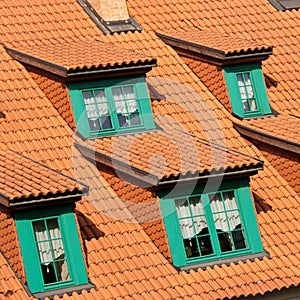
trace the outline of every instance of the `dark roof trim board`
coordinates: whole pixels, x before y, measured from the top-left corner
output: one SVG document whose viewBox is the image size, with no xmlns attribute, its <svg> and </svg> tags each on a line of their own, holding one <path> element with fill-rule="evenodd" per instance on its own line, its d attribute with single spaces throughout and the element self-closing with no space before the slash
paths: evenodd
<svg viewBox="0 0 300 300">
<path fill-rule="evenodd" d="M 5 48 L 10 55 L 16 60 L 26 65 L 28 65 L 34 67 L 38 69 L 46 70 L 48 72 L 52 74 L 58 75 L 60 77 L 67 77 L 67 70 L 66 68 L 52 63 L 38 58 L 11 48 L 5 47 Z"/>
<path fill-rule="evenodd" d="M 241 63 L 246 63 L 253 62 L 262 61 L 268 58 L 272 53 L 272 45 L 266 48 L 253 50 L 243 51 L 236 51 L 228 53 L 222 50 L 202 45 L 198 43 L 194 43 L 177 38 L 169 36 L 169 35 L 157 32 L 157 36 L 161 38 L 164 42 L 175 49 L 179 54 L 193 58 L 198 59 L 218 65 L 229 65 Z"/>
<path fill-rule="evenodd" d="M 269 0 L 269 1 L 277 10 L 282 11 L 295 9 L 299 9 L 300 8 L 300 4 L 299 0 Z"/>
<path fill-rule="evenodd" d="M 191 181 L 204 182 L 208 180 L 209 179 L 213 181 L 211 182 L 218 181 L 223 178 L 226 179 L 231 179 L 243 176 L 245 177 L 247 176 L 251 176 L 257 174 L 257 172 L 263 169 L 263 168 L 262 164 L 261 166 L 249 166 L 249 169 L 246 169 L 242 170 L 239 168 L 227 170 L 223 172 L 223 170 L 220 172 L 215 172 L 213 171 L 209 173 L 200 175 L 198 176 L 183 176 L 179 179 L 175 179 L 171 180 L 169 179 L 158 182 L 157 187 L 159 189 L 165 188 L 169 186 L 171 186 L 179 182 L 188 184 Z"/>
<path fill-rule="evenodd" d="M 121 76 L 133 74 L 137 75 L 146 73 L 156 66 L 157 62 L 155 58 L 143 61 L 140 60 L 136 62 L 126 63 L 111 65 L 99 66 L 91 68 L 83 68 L 69 69 L 63 66 L 58 65 L 28 54 L 22 52 L 11 48 L 5 47 L 7 51 L 13 58 L 27 66 L 31 69 L 36 70 L 40 70 L 43 72 L 57 76 L 60 78 L 67 79 L 64 81 L 72 81 L 85 80 L 93 78 L 100 78 L 110 76 Z"/>
<path fill-rule="evenodd" d="M 22 201 L 11 201 L 8 203 L 4 201 L 3 200 L 2 202 L 3 198 L 0 198 L 0 203 L 8 207 L 11 212 L 13 211 L 14 212 L 20 210 L 28 209 L 45 206 L 50 205 L 55 205 L 62 204 L 73 203 L 80 200 L 83 195 L 83 193 L 78 193 L 73 195 L 67 194 L 69 193 L 66 193 L 62 194 L 54 195 L 51 197 L 28 198 L 28 200 Z"/>
<path fill-rule="evenodd" d="M 138 31 L 142 31 L 142 27 L 136 22 L 132 16 L 129 16 L 129 19 L 120 21 L 104 21 L 101 17 L 96 11 L 89 3 L 88 1 L 84 0 L 77 0 L 77 1 L 88 15 L 94 22 L 98 27 L 104 34 L 118 32 Z"/>
<path fill-rule="evenodd" d="M 66 294 L 70 296 L 75 292 L 79 294 L 81 294 L 84 290 L 88 292 L 93 288 L 95 288 L 95 285 L 91 283 L 87 283 L 87 284 L 76 286 L 74 288 L 74 286 L 66 288 L 57 289 L 55 290 L 38 293 L 33 294 L 34 297 L 41 300 L 47 298 L 53 299 L 56 295 L 57 296 L 62 298 L 64 294 Z"/>
<path fill-rule="evenodd" d="M 205 181 L 209 179 L 214 179 L 218 180 L 220 177 L 233 178 L 237 176 L 250 176 L 256 174 L 258 171 L 263 169 L 263 161 L 232 149 L 230 150 L 233 152 L 244 157 L 249 157 L 255 161 L 246 166 L 240 166 L 221 168 L 217 170 L 215 169 L 206 170 L 201 173 L 196 169 L 177 176 L 172 175 L 167 177 L 163 176 L 161 178 L 154 174 L 152 174 L 141 169 L 128 164 L 120 160 L 99 152 L 95 149 L 90 147 L 90 145 L 81 143 L 79 138 L 79 142 L 75 142 L 75 144 L 84 156 L 103 165 L 110 167 L 126 176 L 127 180 L 137 185 L 145 183 L 157 188 L 165 188 L 179 182 L 184 184 L 193 181 Z M 211 147 L 217 148 L 225 153 L 228 150 L 219 145 L 211 143 Z"/>
<path fill-rule="evenodd" d="M 273 146 L 298 154 L 300 154 L 300 144 L 295 143 L 278 137 L 261 132 L 238 123 L 234 122 L 234 127 L 238 130 L 241 135 L 246 136 L 253 139 Z"/>
<path fill-rule="evenodd" d="M 40 206 L 57 203 L 73 203 L 76 201 L 80 200 L 83 195 L 88 194 L 89 187 L 82 182 L 80 182 L 73 178 L 45 165 L 19 153 L 12 150 L 7 150 L 8 155 L 4 156 L 7 162 L 7 160 L 11 159 L 11 163 L 14 163 L 14 167 L 19 170 L 25 167 L 29 173 L 29 167 L 25 165 L 30 163 L 32 175 L 33 173 L 39 181 L 45 179 L 45 174 L 47 174 L 47 178 L 54 178 L 48 181 L 54 184 L 53 186 L 45 187 L 45 191 L 35 192 L 39 188 L 37 182 L 33 179 L 26 178 L 26 181 L 29 182 L 25 192 L 20 189 L 23 182 L 17 184 L 14 180 L 14 174 L 10 175 L 13 171 L 9 170 L 6 174 L 6 170 L 2 170 L 1 175 L 2 192 L 0 194 L 0 203 L 11 211 L 15 211 L 15 210 Z M 7 176 L 13 177 L 10 183 L 7 182 Z M 20 177 L 20 173 L 15 171 L 16 177 Z M 37 171 L 32 171 L 34 167 Z M 13 179 L 14 187 L 11 183 Z M 13 155 L 12 159 L 9 155 Z M 37 178 L 37 176 L 41 176 L 41 178 Z M 20 161 L 16 162 L 18 158 Z M 62 186 L 61 182 L 64 182 Z"/>
<path fill-rule="evenodd" d="M 159 180 L 158 180 L 157 176 L 147 173 L 142 170 L 129 165 L 122 162 L 104 154 L 98 152 L 93 149 L 91 149 L 88 147 L 78 143 L 75 143 L 79 150 L 85 157 L 90 159 L 95 160 L 99 163 L 117 170 L 117 171 L 122 173 L 128 175 L 128 177 L 132 177 L 132 176 L 128 174 L 133 172 L 139 174 L 138 179 L 139 181 L 143 181 L 140 179 L 143 178 L 144 183 L 153 185 L 157 185 Z M 136 184 L 136 178 L 132 178 L 135 182 Z"/>
</svg>

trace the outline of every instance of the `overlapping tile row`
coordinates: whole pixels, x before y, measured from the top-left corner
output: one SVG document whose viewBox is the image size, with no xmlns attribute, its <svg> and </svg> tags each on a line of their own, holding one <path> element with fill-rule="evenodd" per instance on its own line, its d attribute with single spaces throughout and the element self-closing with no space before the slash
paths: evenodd
<svg viewBox="0 0 300 300">
<path fill-rule="evenodd" d="M 95 39 L 87 39 L 85 40 L 81 40 L 65 42 L 40 45 L 19 46 L 15 48 L 7 48 L 7 50 L 13 57 L 17 55 L 16 59 L 27 61 L 31 59 L 33 62 L 37 60 L 39 64 L 50 64 L 58 68 L 62 68 L 69 72 L 75 72 L 81 70 L 110 69 L 134 65 L 155 64 L 155 59 L 123 48 L 114 46 Z"/>
<path fill-rule="evenodd" d="M 265 209 L 258 216 L 262 229 L 264 245 L 271 254 L 271 259 L 256 260 L 192 271 L 188 274 L 184 272 L 177 272 L 153 243 L 143 228 L 135 219 L 122 195 L 137 192 L 132 188 L 120 186 L 120 197 L 100 174 L 95 165 L 84 159 L 76 149 L 72 149 L 72 132 L 53 107 L 51 103 L 37 87 L 27 72 L 3 52 L 6 57 L 5 67 L 8 72 L 5 76 L 19 79 L 13 85 L 10 80 L 4 82 L 2 88 L 3 95 L 9 95 L 9 104 L 3 100 L 6 119 L 1 121 L 2 134 L 1 139 L 6 147 L 14 147 L 36 159 L 47 163 L 58 170 L 66 171 L 90 186 L 90 192 L 76 207 L 86 249 L 89 277 L 97 286 L 88 293 L 84 291 L 79 295 L 75 293 L 71 296 L 64 295 L 63 299 L 157 299 L 215 299 L 228 297 L 254 295 L 299 284 L 299 237 L 296 225 L 299 221 L 299 197 L 267 162 L 263 171 L 252 180 L 253 191 L 266 202 Z M 233 128 L 226 112 L 216 101 L 204 86 L 176 54 L 153 34 L 145 30 L 141 33 L 116 34 L 103 37 L 103 40 L 158 57 L 158 66 L 150 73 L 148 82 L 156 88 L 159 94 L 166 95 L 152 103 L 157 123 L 164 129 L 180 128 L 179 121 L 185 129 L 198 136 L 209 137 L 215 141 L 222 140 L 249 155 L 259 154 L 258 150 L 246 143 Z M 0 25 L 0 31 L 5 33 L 1 37 L 10 47 L 22 45 L 50 43 L 57 40 L 70 41 L 76 37 L 88 36 L 102 38 L 101 34 L 83 12 L 76 1 L 70 0 L 61 3 L 57 0 L 24 5 L 23 14 L 9 3 L 4 8 L 9 20 L 14 20 L 9 33 L 4 32 L 8 25 Z M 161 1 L 137 2 L 130 1 L 131 12 L 141 11 L 141 15 L 135 14 L 146 29 L 166 28 L 174 26 L 178 19 L 202 20 L 200 13 L 205 5 L 209 7 L 218 2 L 204 1 L 200 4 L 183 2 L 177 6 L 179 10 L 172 15 L 165 5 L 163 9 L 168 12 L 168 20 L 158 19 L 155 15 L 162 6 Z M 215 8 L 215 16 L 209 18 L 207 27 L 221 26 L 212 22 L 216 16 L 225 15 Z M 288 248 L 293 250 L 285 259 L 286 248 L 283 243 L 288 244 Z M 33 23 L 42 30 L 28 30 Z M 273 232 L 282 232 L 277 241 Z M 236 10 L 240 7 L 240 3 L 235 2 Z M 292 220 L 286 217 L 293 214 Z M 158 229 L 153 227 L 152 232 Z"/>
<path fill-rule="evenodd" d="M 273 50 L 269 45 L 264 45 L 256 40 L 255 41 L 251 40 L 243 39 L 228 35 L 222 34 L 216 31 L 209 30 L 202 30 L 191 26 L 190 28 L 184 30 L 181 28 L 171 28 L 155 31 L 159 34 L 166 37 L 180 41 L 180 40 L 184 40 L 192 45 L 200 45 L 207 51 L 211 50 L 225 56 L 232 56 L 242 54 L 264 52 Z"/>
<path fill-rule="evenodd" d="M 300 19 L 297 10 L 287 11 L 284 14 L 275 10 L 273 6 L 266 1 L 263 5 L 257 5 L 257 1 L 238 2 L 233 0 L 222 3 L 218 1 L 195 1 L 187 3 L 181 1 L 165 2 L 152 1 L 138 5 L 132 0 L 128 2 L 131 13 L 144 29 L 158 31 L 169 30 L 173 28 L 182 28 L 194 26 L 202 30 L 216 31 L 220 33 L 243 39 L 258 41 L 263 44 L 273 46 L 273 52 L 267 61 L 263 62 L 263 72 L 271 78 L 274 86 L 269 88 L 268 92 L 272 107 L 276 110 L 287 113 L 289 112 L 299 114 L 299 103 L 300 87 L 296 82 L 299 77 L 299 69 L 296 62 L 299 61 L 299 53 L 297 45 L 299 42 L 299 29 Z M 170 11 L 176 2 L 176 11 L 171 14 L 161 14 L 161 6 Z"/>
<path fill-rule="evenodd" d="M 299 118 L 292 115 L 280 115 L 274 116 L 268 118 L 247 120 L 246 122 L 243 122 L 246 126 L 254 130 L 261 132 L 266 135 L 271 136 L 277 137 L 294 144 L 299 144 L 300 140 L 300 123 Z"/>
<path fill-rule="evenodd" d="M 21 201 L 26 198 L 29 199 L 32 197 L 37 198 L 44 196 L 77 192 L 79 193 L 85 188 L 73 179 L 62 174 L 39 163 L 17 153 L 12 151 L 0 151 L 0 187 L 2 196 L 5 198 L 6 205 L 10 207 L 10 203 Z"/>
<path fill-rule="evenodd" d="M 38 0 L 30 3 L 24 3 L 20 1 L 15 2 L 14 5 L 6 1 L 2 1 L 1 10 L 1 15 L 6 17 L 2 21 L 0 27 L 1 34 L 1 39 L 6 46 L 29 45 L 42 45 L 46 43 L 50 44 L 59 42 L 77 40 L 81 37 L 89 38 L 93 36 L 99 32 L 91 19 L 86 14 L 77 2 L 72 0 L 67 0 L 62 3 L 57 1 L 42 1 Z"/>
<path fill-rule="evenodd" d="M 289 184 L 295 191 L 299 193 L 300 182 L 298 170 L 299 160 L 300 158 L 293 153 L 280 149 L 274 149 L 271 151 L 265 144 L 261 144 L 260 149 L 263 154 L 265 158 L 269 160 L 279 173 L 282 176 L 287 180 Z"/>
<path fill-rule="evenodd" d="M 16 277 L 10 266 L 1 253 L 0 256 L 0 299 L 33 299 L 33 297 L 28 295 L 28 294 L 24 289 L 24 288 Z"/>
<path fill-rule="evenodd" d="M 2 144 L 2 148 L 8 148 L 21 153 L 60 171 L 64 170 L 64 174 L 70 172 L 71 164 L 72 143 L 74 132 L 69 128 L 65 126 L 65 122 L 58 113 L 57 111 L 32 79 L 24 67 L 10 57 L 2 47 L 0 50 L 0 62 L 3 72 L 0 84 L 1 100 L 1 112 L 3 115 L 0 120 L 0 139 Z"/>
<path fill-rule="evenodd" d="M 30 75 L 35 81 L 38 85 L 40 89 L 44 92 L 46 97 L 50 100 L 53 105 L 58 111 L 62 117 L 67 123 L 72 130 L 76 131 L 76 127 L 75 120 L 71 103 L 71 101 L 66 101 L 66 99 L 69 99 L 69 94 L 65 83 L 56 81 L 48 76 L 43 76 L 37 73 L 31 72 Z"/>
<path fill-rule="evenodd" d="M 98 139 L 93 142 L 89 141 L 85 143 L 90 148 L 95 150 L 96 157 L 98 153 L 105 156 L 109 159 L 113 158 L 113 162 L 128 166 L 128 171 L 132 168 L 138 172 L 139 170 L 145 174 L 149 174 L 155 176 L 158 182 L 171 179 L 200 176 L 215 172 L 219 174 L 228 173 L 240 170 L 255 169 L 262 167 L 262 162 L 256 159 L 206 141 L 179 130 L 171 130 L 167 131 L 157 131 L 146 133 L 125 135 L 108 138 Z"/>
<path fill-rule="evenodd" d="M 13 265 L 13 270 L 25 283 L 25 273 L 21 254 L 19 248 L 17 234 L 14 219 L 9 213 L 4 211 L 0 215 L 0 238 L 1 256 L 3 255 L 9 262 L 12 267 Z"/>
<path fill-rule="evenodd" d="M 225 78 L 224 76 L 222 67 L 210 64 L 206 62 L 196 60 L 183 56 L 182 59 L 193 71 L 201 80 L 208 88 L 218 100 L 230 113 L 232 113 L 232 109 L 230 101 L 225 82 Z"/>
</svg>

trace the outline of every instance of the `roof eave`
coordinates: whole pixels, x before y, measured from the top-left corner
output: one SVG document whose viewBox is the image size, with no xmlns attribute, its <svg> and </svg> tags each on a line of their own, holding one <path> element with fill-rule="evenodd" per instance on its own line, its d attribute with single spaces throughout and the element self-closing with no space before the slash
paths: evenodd
<svg viewBox="0 0 300 300">
<path fill-rule="evenodd" d="M 77 201 L 81 200 L 82 196 L 88 192 L 86 191 L 82 191 L 84 192 L 79 192 L 72 194 L 62 193 L 64 194 L 48 196 L 35 198 L 35 197 L 31 198 L 27 198 L 15 199 L 11 201 L 9 201 L 9 207 L 8 205 L 9 210 L 14 212 L 26 209 L 49 206 L 49 205 L 53 206 L 55 203 L 55 205 L 64 204 L 72 204 L 76 202 Z"/>
<path fill-rule="evenodd" d="M 273 46 L 270 46 L 260 50 L 237 51 L 230 53 L 225 53 L 225 51 L 213 48 L 179 39 L 157 32 L 157 36 L 161 38 L 165 43 L 174 48 L 179 54 L 195 59 L 218 65 L 228 65 L 245 63 L 261 61 L 266 60 L 272 53 Z"/>
<path fill-rule="evenodd" d="M 106 78 L 111 76 L 118 77 L 133 75 L 138 75 L 145 74 L 150 71 L 156 66 L 156 59 L 155 61 L 149 62 L 149 64 L 140 65 L 136 64 L 131 64 L 124 66 L 118 66 L 103 68 L 94 69 L 90 69 L 82 70 L 84 69 L 72 70 L 68 71 L 65 78 L 69 82 L 96 79 L 100 79 L 104 77 Z"/>
<path fill-rule="evenodd" d="M 188 184 L 191 182 L 204 182 L 209 180 L 212 181 L 217 181 L 230 179 L 234 179 L 238 177 L 249 177 L 259 173 L 257 172 L 263 169 L 263 162 L 259 162 L 255 165 L 247 167 L 240 169 L 238 168 L 230 170 L 224 171 L 219 171 L 221 172 L 215 171 L 210 172 L 207 174 L 200 174 L 197 176 L 186 177 L 182 176 L 182 178 L 170 180 L 164 180 L 160 181 L 157 185 L 158 189 L 165 188 L 168 186 L 172 186 L 175 184 Z"/>
<path fill-rule="evenodd" d="M 73 81 L 86 80 L 100 78 L 109 76 L 113 76 L 136 75 L 145 74 L 150 71 L 157 65 L 157 60 L 154 58 L 143 61 L 132 62 L 119 64 L 114 64 L 103 66 L 93 66 L 92 68 L 84 67 L 83 68 L 79 67 L 74 69 L 64 67 L 38 58 L 14 49 L 9 48 L 5 47 L 8 53 L 16 60 L 23 64 L 30 69 L 34 71 L 38 70 L 56 77 L 61 78 L 62 81 L 66 81 L 70 82 Z"/>
<path fill-rule="evenodd" d="M 6 51 L 16 60 L 25 65 L 27 65 L 37 69 L 43 70 L 48 72 L 49 73 L 56 75 L 60 77 L 67 77 L 67 70 L 66 68 L 49 62 L 38 58 L 19 51 L 11 48 L 5 47 Z"/>
<path fill-rule="evenodd" d="M 133 182 L 139 186 L 139 183 L 143 186 L 146 182 L 147 186 L 157 186 L 159 179 L 154 175 L 137 168 L 115 159 L 109 156 L 102 153 L 96 151 L 86 146 L 82 145 L 76 142 L 75 144 L 83 155 L 87 158 L 97 162 L 115 170 L 116 171 L 121 173 L 125 175 L 129 182 Z M 134 174 L 138 174 L 135 178 Z"/>
<path fill-rule="evenodd" d="M 249 138 L 277 147 L 297 154 L 300 154 L 300 144 L 294 143 L 290 141 L 274 136 L 267 134 L 241 124 L 234 122 L 234 126 L 238 131 L 241 135 L 246 136 Z"/>
</svg>

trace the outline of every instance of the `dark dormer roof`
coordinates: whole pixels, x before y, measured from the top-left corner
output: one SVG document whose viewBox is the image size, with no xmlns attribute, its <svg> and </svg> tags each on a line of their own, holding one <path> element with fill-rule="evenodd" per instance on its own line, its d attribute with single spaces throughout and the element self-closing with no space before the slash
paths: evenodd
<svg viewBox="0 0 300 300">
<path fill-rule="evenodd" d="M 64 203 L 73 202 L 77 200 L 88 191 L 88 187 L 82 183 L 42 164 L 29 158 L 10 150 L 4 151 L 0 150 L 0 203 L 5 206 L 13 210 L 28 207 L 39 206 L 58 201 Z"/>
<path fill-rule="evenodd" d="M 69 80 L 80 77 L 87 76 L 97 76 L 106 75 L 110 73 L 116 74 L 121 72 L 146 72 L 156 65 L 156 59 L 134 51 L 129 50 L 110 44 L 90 39 L 88 40 L 82 40 L 66 42 L 66 41 L 55 43 L 39 45 L 31 45 L 21 46 L 17 48 L 6 48 L 10 55 L 17 60 L 32 68 L 38 69 Z"/>
<path fill-rule="evenodd" d="M 199 180 L 207 180 L 207 178 L 230 176 L 248 176 L 254 174 L 263 167 L 263 161 L 242 153 L 208 141 L 181 131 L 171 129 L 166 131 L 156 130 L 148 132 L 114 136 L 101 139 L 83 141 L 78 138 L 76 144 L 85 156 L 96 159 L 98 162 L 111 167 L 118 171 L 128 175 L 128 179 L 133 178 L 146 182 L 154 186 L 164 185 L 180 181 Z"/>
<path fill-rule="evenodd" d="M 189 28 L 184 30 L 176 29 L 166 29 L 157 31 L 157 35 L 161 38 L 168 44 L 177 50 L 181 54 L 200 59 L 217 64 L 223 65 L 226 64 L 231 64 L 252 61 L 261 61 L 267 58 L 272 52 L 272 46 L 265 45 L 257 41 L 242 39 L 234 36 L 222 34 L 214 31 L 202 30 L 195 28 Z"/>
</svg>

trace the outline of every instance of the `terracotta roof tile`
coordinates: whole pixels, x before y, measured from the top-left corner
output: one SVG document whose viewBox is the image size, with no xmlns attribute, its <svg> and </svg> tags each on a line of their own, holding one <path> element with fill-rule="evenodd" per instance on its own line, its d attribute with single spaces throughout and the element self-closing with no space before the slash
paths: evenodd
<svg viewBox="0 0 300 300">
<path fill-rule="evenodd" d="M 0 48 L 0 63 L 4 72 L 0 77 L 1 110 L 6 116 L 0 120 L 0 138 L 4 148 L 11 148 L 75 177 L 91 186 L 89 195 L 76 205 L 76 210 L 89 218 L 90 223 L 79 218 L 82 228 L 87 255 L 89 278 L 97 286 L 88 293 L 64 295 L 63 299 L 116 299 L 125 298 L 165 299 L 188 298 L 216 299 L 233 295 L 240 296 L 263 294 L 276 288 L 299 284 L 299 252 L 290 254 L 287 260 L 282 259 L 287 249 L 279 245 L 288 244 L 288 249 L 299 249 L 299 238 L 294 228 L 299 219 L 299 198 L 266 159 L 265 168 L 251 180 L 252 189 L 265 203 L 264 209 L 258 215 L 264 245 L 272 256 L 261 261 L 249 261 L 223 266 L 221 272 L 218 268 L 184 272 L 177 272 L 154 244 L 143 228 L 128 209 L 128 204 L 120 198 L 99 172 L 94 164 L 87 161 L 73 147 L 73 133 L 25 69 Z M 274 54 L 262 65 L 268 75 L 276 80 L 279 88 L 270 87 L 268 92 L 274 108 L 279 111 L 290 110 L 299 114 L 299 89 L 291 90 L 299 76 L 297 66 L 288 62 L 292 55 L 298 62 L 297 53 L 286 53 L 296 50 L 297 40 L 295 32 L 290 29 L 286 32 L 280 29 L 288 23 L 298 28 L 297 12 L 276 13 L 271 6 L 239 1 L 226 2 L 227 9 L 223 9 L 221 1 L 201 1 L 188 3 L 152 1 L 148 2 L 131 0 L 127 1 L 131 13 L 145 29 L 139 33 L 125 33 L 103 36 L 75 0 L 57 1 L 18 2 L 13 7 L 9 1 L 2 2 L 1 11 L 5 16 L 0 25 L 1 43 L 12 49 L 29 48 L 35 45 L 50 45 L 55 42 L 59 44 L 96 37 L 100 40 L 142 53 L 147 56 L 155 55 L 159 65 L 148 74 L 148 82 L 166 96 L 166 100 L 152 101 L 157 124 L 164 129 L 175 128 L 177 123 L 187 121 L 183 128 L 201 138 L 216 135 L 216 140 L 225 140 L 225 144 L 249 155 L 263 158 L 260 152 L 243 140 L 233 128 L 228 114 L 174 51 L 157 38 L 153 32 L 159 29 L 164 30 L 182 24 L 182 17 L 189 23 L 207 31 L 217 30 L 221 33 L 243 39 L 252 38 L 268 45 L 274 45 Z M 272 233 L 271 223 L 284 222 L 284 233 L 277 235 L 279 244 L 274 244 Z M 205 131 L 205 124 L 210 124 L 215 117 L 218 122 Z M 176 4 L 177 13 L 163 13 L 167 11 L 175 11 L 171 4 Z M 272 27 L 263 34 L 259 28 Z M 288 46 L 280 50 L 282 40 Z M 19 285 L 14 283 L 14 290 L 19 289 Z M 282 225 L 276 224 L 275 229 L 280 229 Z M 239 159 L 231 164 L 240 164 Z M 193 94 L 186 86 L 193 88 Z M 286 85 L 281 84 L 287 77 Z M 12 300 L 19 298 L 13 294 Z M 279 63 L 284 58 L 285 64 Z M 183 112 L 180 116 L 176 110 Z"/>
<path fill-rule="evenodd" d="M 270 136 L 287 141 L 287 142 L 296 144 L 300 144 L 300 125 L 299 118 L 295 116 L 291 115 L 276 115 L 278 116 L 273 116 L 265 118 L 259 119 L 250 119 L 244 122 L 246 126 L 252 129 L 260 132 L 264 135 Z"/>
<path fill-rule="evenodd" d="M 7 51 L 18 60 L 37 66 L 47 68 L 48 65 L 52 65 L 54 68 L 63 69 L 67 73 L 74 73 L 85 70 L 106 69 L 111 69 L 124 67 L 134 65 L 151 65 L 155 64 L 155 59 L 151 57 L 113 45 L 110 45 L 94 39 L 90 39 L 88 40 L 82 40 L 58 43 L 39 45 L 19 46 L 16 48 L 7 48 Z"/>
<path fill-rule="evenodd" d="M 53 195 L 79 193 L 85 189 L 81 184 L 70 178 L 54 170 L 15 152 L 11 151 L 0 151 L 0 179 L 1 193 L 4 198 L 1 203 L 8 206 L 12 206 L 27 199 L 44 197 L 46 196 Z"/>
<path fill-rule="evenodd" d="M 216 31 L 203 30 L 193 27 L 186 27 L 186 25 L 184 29 L 178 28 L 173 28 L 158 30 L 157 33 L 164 38 L 168 39 L 169 38 L 199 46 L 203 47 L 207 50 L 210 49 L 226 56 L 230 56 L 241 55 L 248 53 L 261 52 L 267 52 L 271 51 L 272 47 L 265 45 L 260 42 L 246 39 L 239 38 L 235 36 L 228 35 L 220 33 Z M 249 26 L 251 26 L 251 22 L 249 22 Z"/>
<path fill-rule="evenodd" d="M 112 152 L 116 169 L 118 162 L 123 165 L 127 165 L 129 169 L 133 167 L 135 171 L 140 172 L 147 177 L 147 174 L 154 176 L 158 181 L 172 179 L 177 179 L 202 175 L 213 172 L 220 173 L 227 173 L 255 168 L 261 168 L 262 162 L 256 159 L 217 145 L 207 143 L 207 141 L 180 131 L 172 130 L 174 131 L 157 131 L 146 133 L 122 135 L 109 138 L 97 139 L 94 141 L 79 142 L 79 147 L 88 147 L 95 150 L 97 154 L 104 155 L 109 159 Z M 140 177 L 141 181 L 144 178 Z"/>
</svg>

